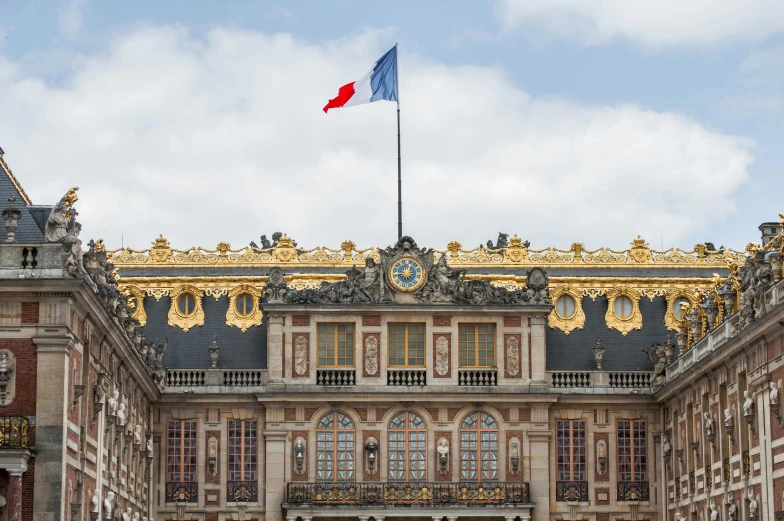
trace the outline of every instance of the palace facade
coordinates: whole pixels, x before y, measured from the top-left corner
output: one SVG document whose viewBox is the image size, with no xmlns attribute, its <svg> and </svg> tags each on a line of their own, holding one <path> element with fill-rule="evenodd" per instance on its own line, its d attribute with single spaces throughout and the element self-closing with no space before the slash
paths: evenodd
<svg viewBox="0 0 784 521">
<path fill-rule="evenodd" d="M 360 248 L 348 240 L 336 248 L 302 246 L 280 232 L 239 249 L 226 244 L 178 249 L 161 235 L 145 250 L 111 249 L 99 239 L 83 242 L 76 219 L 76 187 L 54 205 L 34 205 L 0 155 L 0 197 L 5 227 L 0 233 L 0 506 L 3 520 L 235 521 L 428 520 L 747 521 L 784 516 L 784 433 L 779 396 L 783 383 L 784 288 L 781 259 L 784 236 L 780 222 L 762 224 L 762 239 L 740 251 L 699 244 L 688 250 L 655 251 L 639 236 L 627 250 L 535 248 L 516 234 L 474 249 L 452 241 L 441 251 L 404 236 L 389 246 Z"/>
</svg>

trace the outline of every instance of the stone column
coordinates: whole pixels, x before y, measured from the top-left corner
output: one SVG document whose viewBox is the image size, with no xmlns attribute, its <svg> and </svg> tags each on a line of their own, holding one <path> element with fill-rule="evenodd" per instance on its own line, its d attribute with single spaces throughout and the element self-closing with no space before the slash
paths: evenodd
<svg viewBox="0 0 784 521">
<path fill-rule="evenodd" d="M 283 521 L 281 506 L 285 499 L 285 447 L 287 432 L 280 430 L 264 430 L 265 444 L 265 467 L 266 471 L 265 494 L 265 521 Z"/>
<path fill-rule="evenodd" d="M 10 482 L 10 487 L 8 505 L 8 521 L 21 521 L 22 511 L 22 470 L 9 470 Z"/>
<path fill-rule="evenodd" d="M 533 510 L 533 521 L 550 521 L 550 458 L 549 443 L 552 432 L 548 431 L 527 431 L 530 451 L 530 499 L 536 506 Z"/>
<path fill-rule="evenodd" d="M 268 320 L 267 345 L 268 371 L 269 379 L 269 383 L 283 383 L 283 360 L 284 338 L 284 320 L 285 316 L 281 314 L 270 314 Z"/>
<path fill-rule="evenodd" d="M 532 383 L 546 383 L 546 352 L 545 335 L 546 317 L 542 315 L 531 316 L 530 322 L 531 352 L 531 377 Z"/>
</svg>

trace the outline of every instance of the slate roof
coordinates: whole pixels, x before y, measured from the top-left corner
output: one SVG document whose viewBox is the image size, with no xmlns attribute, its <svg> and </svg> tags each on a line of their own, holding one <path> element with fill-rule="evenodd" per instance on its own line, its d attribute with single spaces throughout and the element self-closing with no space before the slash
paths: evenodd
<svg viewBox="0 0 784 521">
<path fill-rule="evenodd" d="M 608 304 L 606 297 L 600 296 L 594 301 L 589 297 L 584 297 L 582 301 L 583 310 L 586 316 L 584 328 L 580 330 L 572 330 L 568 336 L 560 330 L 547 327 L 546 338 L 547 353 L 546 364 L 547 371 L 584 371 L 596 369 L 593 350 L 599 337 L 605 350 L 603 361 L 603 369 L 610 371 L 653 371 L 653 365 L 639 348 L 650 348 L 653 342 L 665 343 L 669 334 L 674 345 L 675 342 L 674 332 L 668 330 L 663 322 L 667 307 L 664 297 L 655 297 L 652 303 L 647 297 L 640 297 L 639 305 L 643 320 L 643 329 L 631 331 L 625 336 L 616 330 L 608 329 L 605 320 Z"/>
<path fill-rule="evenodd" d="M 15 199 L 15 205 L 22 213 L 16 232 L 16 241 L 20 243 L 39 243 L 44 242 L 43 225 L 48 217 L 51 207 L 37 207 L 27 204 L 30 199 L 0 156 L 0 212 L 8 207 L 8 200 L 12 195 Z M 3 224 L 0 228 L 0 242 L 4 242 L 7 237 L 6 228 Z M 39 217 L 41 213 L 46 213 L 42 221 Z"/>
<path fill-rule="evenodd" d="M 205 296 L 202 301 L 205 318 L 204 326 L 196 326 L 185 332 L 178 327 L 168 326 L 168 313 L 171 301 L 170 297 L 162 297 L 159 302 L 152 297 L 145 297 L 144 305 L 147 316 L 147 322 L 143 329 L 147 340 L 158 343 L 168 339 L 168 346 L 164 354 L 163 365 L 170 369 L 206 369 L 211 367 L 208 348 L 212 344 L 213 336 L 217 336 L 217 342 L 221 349 L 217 365 L 218 369 L 265 369 L 267 356 L 266 348 L 267 328 L 266 320 L 259 326 L 249 328 L 244 334 L 239 328 L 226 326 L 226 313 L 229 303 L 228 296 L 221 296 L 217 301 L 212 297 Z"/>
</svg>

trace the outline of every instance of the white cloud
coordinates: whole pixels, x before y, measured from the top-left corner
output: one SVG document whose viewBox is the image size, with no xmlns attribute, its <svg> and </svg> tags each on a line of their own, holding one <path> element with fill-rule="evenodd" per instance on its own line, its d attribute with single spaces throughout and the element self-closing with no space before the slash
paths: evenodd
<svg viewBox="0 0 784 521">
<path fill-rule="evenodd" d="M 81 187 L 78 207 L 85 237 L 103 237 L 110 246 L 145 247 L 161 232 L 177 247 L 212 247 L 223 239 L 238 248 L 278 229 L 290 233 L 303 246 L 332 245 L 351 238 L 360 246 L 391 244 L 396 238 L 396 148 L 395 105 L 383 102 L 322 113 L 321 108 L 340 86 L 358 76 L 386 49 L 377 32 L 321 44 L 306 43 L 286 34 L 271 35 L 216 28 L 200 39 L 180 28 L 144 26 L 118 36 L 109 48 L 78 58 L 63 88 L 26 73 L 18 63 L 0 62 L 0 112 L 5 120 L 0 136 L 8 161 L 36 203 L 54 202 L 73 184 Z M 705 227 L 707 210 L 712 224 L 733 217 L 733 193 L 747 177 L 751 144 L 744 139 L 718 133 L 681 114 L 655 112 L 633 105 L 588 105 L 572 101 L 532 97 L 518 88 L 498 68 L 446 65 L 411 54 L 401 55 L 404 204 L 404 231 L 423 243 L 443 248 L 452 239 L 473 247 L 503 231 L 531 239 L 533 248 L 582 241 L 588 248 L 603 245 L 623 247 L 639 233 L 656 243 L 661 234 L 673 242 Z"/>
<path fill-rule="evenodd" d="M 755 0 L 744 2 L 733 0 L 660 0 L 656 1 L 618 0 L 497 0 L 494 16 L 506 29 L 521 28 L 536 38 L 553 38 L 575 40 L 587 45 L 605 45 L 616 39 L 628 40 L 645 47 L 658 48 L 673 46 L 703 46 L 726 43 L 730 41 L 760 41 L 784 31 L 784 11 L 780 0 Z"/>
<path fill-rule="evenodd" d="M 84 0 L 71 0 L 66 7 L 61 10 L 59 14 L 59 24 L 60 30 L 63 36 L 68 39 L 73 39 L 77 37 L 81 31 L 83 23 L 83 17 L 81 11 Z"/>
</svg>

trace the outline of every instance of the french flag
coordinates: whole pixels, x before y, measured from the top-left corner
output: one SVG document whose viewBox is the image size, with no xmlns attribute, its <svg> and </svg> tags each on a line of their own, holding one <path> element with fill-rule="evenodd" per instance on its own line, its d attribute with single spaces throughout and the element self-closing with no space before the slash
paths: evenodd
<svg viewBox="0 0 784 521">
<path fill-rule="evenodd" d="M 375 64 L 371 71 L 359 80 L 349 83 L 339 88 L 338 95 L 329 101 L 323 109 L 326 114 L 329 109 L 345 107 L 369 103 L 381 100 L 398 101 L 397 82 L 397 45 L 383 55 Z"/>
</svg>

